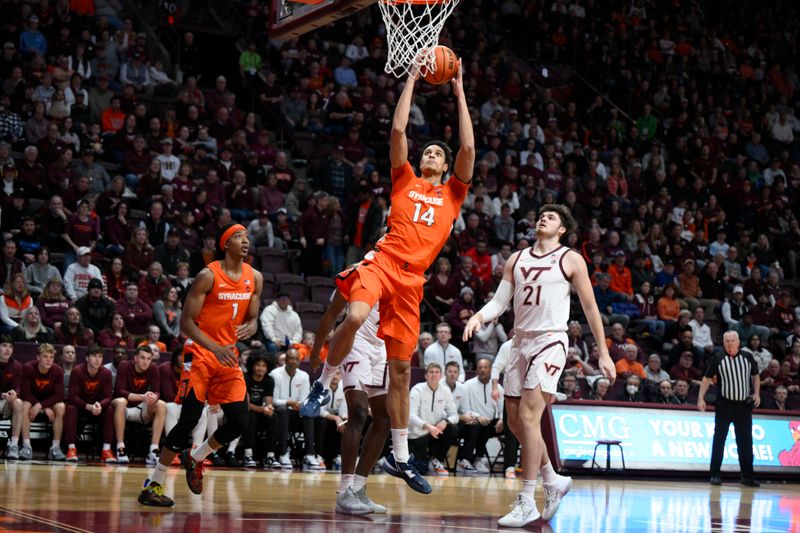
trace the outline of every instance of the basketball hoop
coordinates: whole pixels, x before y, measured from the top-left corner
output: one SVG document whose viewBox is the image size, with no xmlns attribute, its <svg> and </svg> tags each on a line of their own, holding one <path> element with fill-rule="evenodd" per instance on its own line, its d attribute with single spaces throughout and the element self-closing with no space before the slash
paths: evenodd
<svg viewBox="0 0 800 533">
<path fill-rule="evenodd" d="M 460 0 L 378 0 L 387 33 L 388 49 L 388 57 L 384 72 L 400 77 L 406 76 L 418 69 L 422 75 L 436 70 L 435 57 L 431 52 L 438 43 L 438 39 L 446 20 Z"/>
</svg>

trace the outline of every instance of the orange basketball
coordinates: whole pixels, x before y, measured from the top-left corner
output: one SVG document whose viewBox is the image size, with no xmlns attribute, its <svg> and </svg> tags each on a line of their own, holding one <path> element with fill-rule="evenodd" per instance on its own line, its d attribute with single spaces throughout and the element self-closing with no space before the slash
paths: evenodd
<svg viewBox="0 0 800 533">
<path fill-rule="evenodd" d="M 433 51 L 436 67 L 435 72 L 429 72 L 424 77 L 425 81 L 434 85 L 438 85 L 446 83 L 452 79 L 456 75 L 458 67 L 458 59 L 456 55 L 450 48 L 441 45 L 435 47 Z"/>
</svg>

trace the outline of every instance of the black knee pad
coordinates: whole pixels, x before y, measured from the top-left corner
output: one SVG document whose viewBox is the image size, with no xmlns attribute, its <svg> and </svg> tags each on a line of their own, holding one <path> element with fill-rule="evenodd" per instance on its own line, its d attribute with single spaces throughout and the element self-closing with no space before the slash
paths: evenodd
<svg viewBox="0 0 800 533">
<path fill-rule="evenodd" d="M 174 452 L 179 452 L 188 447 L 189 439 L 194 429 L 203 413 L 204 404 L 197 399 L 193 391 L 190 391 L 186 398 L 182 402 L 181 413 L 177 423 L 167 435 L 164 442 L 164 446 L 168 449 Z"/>
<path fill-rule="evenodd" d="M 213 436 L 223 447 L 246 432 L 249 420 L 249 412 L 247 403 L 243 401 L 234 403 L 224 404 L 221 407 L 225 416 L 225 423 L 217 429 Z"/>
</svg>

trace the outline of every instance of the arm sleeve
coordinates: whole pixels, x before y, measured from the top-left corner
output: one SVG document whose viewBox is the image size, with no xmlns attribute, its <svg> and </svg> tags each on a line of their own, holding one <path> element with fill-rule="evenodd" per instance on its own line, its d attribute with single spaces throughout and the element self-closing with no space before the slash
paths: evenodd
<svg viewBox="0 0 800 533">
<path fill-rule="evenodd" d="M 495 318 L 503 314 L 508 307 L 512 299 L 513 293 L 513 287 L 507 280 L 501 281 L 493 298 L 485 305 L 479 311 L 485 322 L 489 322 Z"/>
<path fill-rule="evenodd" d="M 463 357 L 459 352 L 459 357 L 458 361 L 459 367 L 459 375 L 458 380 L 460 383 L 464 383 L 465 379 L 465 371 L 463 361 Z"/>
<path fill-rule="evenodd" d="M 119 397 L 127 399 L 130 393 L 127 389 L 128 383 L 128 364 L 124 364 L 120 363 L 117 376 L 114 397 Z"/>
<path fill-rule="evenodd" d="M 113 390 L 112 375 L 110 371 L 101 366 L 101 384 L 103 388 L 102 394 L 102 398 L 99 403 L 104 410 L 109 407 L 111 403 L 113 394 Z"/>
<path fill-rule="evenodd" d="M 758 375 L 759 373 L 758 366 L 752 354 L 743 352 L 746 358 L 750 364 L 751 366 L 750 373 L 751 377 L 753 375 Z"/>
<path fill-rule="evenodd" d="M 81 386 L 85 378 L 83 371 L 77 372 L 73 370 L 70 381 L 69 388 L 69 394 L 68 403 L 80 409 L 85 409 L 87 402 L 80 397 Z"/>
<path fill-rule="evenodd" d="M 391 177 L 393 188 L 393 190 L 401 188 L 409 185 L 417 178 L 410 163 L 406 160 L 405 164 L 397 168 L 391 169 Z"/>
<path fill-rule="evenodd" d="M 290 340 L 293 344 L 297 344 L 301 343 L 302 339 L 302 335 L 303 331 L 302 324 L 299 314 L 295 312 L 293 317 L 294 321 L 294 325 L 293 330 L 291 333 Z"/>
<path fill-rule="evenodd" d="M 299 390 L 299 400 L 297 401 L 302 401 L 309 395 L 310 391 L 310 379 L 307 373 L 302 378 L 302 385 Z"/>
<path fill-rule="evenodd" d="M 714 377 L 717 373 L 718 366 L 719 362 L 719 358 L 715 356 L 711 360 L 706 369 L 704 376 L 710 379 Z"/>
<path fill-rule="evenodd" d="M 495 379 L 499 380 L 501 374 L 504 370 L 507 364 L 507 358 L 510 351 L 510 347 L 506 348 L 502 345 L 492 365 L 491 374 L 491 379 Z"/>
<path fill-rule="evenodd" d="M 33 395 L 31 385 L 32 377 L 29 365 L 24 365 L 21 372 L 20 393 L 20 397 L 23 401 L 27 401 L 33 405 L 38 402 L 37 398 Z"/>
<path fill-rule="evenodd" d="M 409 428 L 417 427 L 422 428 L 425 423 L 419 415 L 420 405 L 420 389 L 416 387 L 411 389 L 409 397 Z"/>
<path fill-rule="evenodd" d="M 500 397 L 497 403 L 497 410 L 495 414 L 495 418 L 502 419 L 504 410 L 504 391 L 501 385 L 498 385 L 498 389 L 500 393 Z"/>
<path fill-rule="evenodd" d="M 5 302 L 5 298 L 0 298 L 0 320 L 4 324 L 12 328 L 16 328 L 19 324 L 10 318 L 8 312 L 8 308 Z"/>
<path fill-rule="evenodd" d="M 272 305 L 269 305 L 262 313 L 260 319 L 263 333 L 266 338 L 271 341 L 275 343 L 276 337 L 274 327 L 274 309 Z"/>
<path fill-rule="evenodd" d="M 72 264 L 67 269 L 64 275 L 64 286 L 66 294 L 69 299 L 74 301 L 76 296 L 75 292 L 74 283 L 74 271 L 72 268 Z"/>
<path fill-rule="evenodd" d="M 445 410 L 447 422 L 451 424 L 457 424 L 459 420 L 459 415 L 457 407 L 454 399 L 452 395 L 447 403 Z"/>
<path fill-rule="evenodd" d="M 41 402 L 42 408 L 51 408 L 56 404 L 64 401 L 64 375 L 63 370 L 59 369 L 55 371 L 55 375 L 53 379 L 54 385 L 54 393 L 43 401 Z"/>
<path fill-rule="evenodd" d="M 23 369 L 21 364 L 17 363 L 15 370 L 15 375 L 13 379 L 11 388 L 16 392 L 18 396 L 20 396 L 22 379 Z"/>
<path fill-rule="evenodd" d="M 286 401 L 285 394 L 283 390 L 283 382 L 277 375 L 273 377 L 274 383 L 273 405 L 277 407 L 281 407 L 286 405 Z"/>
<path fill-rule="evenodd" d="M 724 321 L 729 327 L 735 324 L 737 322 L 732 319 L 731 314 L 731 306 L 729 302 L 725 301 L 721 307 L 722 316 Z"/>
<path fill-rule="evenodd" d="M 160 373 L 158 367 L 155 363 L 151 363 L 151 366 L 149 370 L 151 382 L 150 385 L 150 391 L 157 395 L 160 400 Z"/>
</svg>

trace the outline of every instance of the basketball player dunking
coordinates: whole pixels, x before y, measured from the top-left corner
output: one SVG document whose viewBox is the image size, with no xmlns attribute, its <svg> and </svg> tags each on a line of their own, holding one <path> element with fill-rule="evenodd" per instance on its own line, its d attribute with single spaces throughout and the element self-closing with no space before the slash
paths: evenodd
<svg viewBox="0 0 800 533">
<path fill-rule="evenodd" d="M 533 247 L 514 253 L 506 263 L 503 278 L 492 300 L 470 319 L 463 334 L 466 341 L 485 323 L 501 315 L 513 299 L 514 317 L 514 333 L 511 358 L 506 369 L 504 384 L 509 426 L 522 446 L 523 489 L 510 512 L 498 520 L 498 525 L 506 527 L 523 527 L 541 517 L 548 521 L 556 512 L 561 500 L 571 487 L 571 478 L 557 475 L 550 463 L 541 432 L 541 418 L 544 410 L 557 390 L 557 385 L 565 364 L 568 341 L 566 334 L 570 308 L 570 284 L 574 285 L 584 312 L 600 351 L 599 364 L 602 372 L 613 381 L 616 373 L 604 341 L 604 330 L 585 262 L 580 254 L 560 244 L 561 237 L 574 229 L 575 223 L 568 209 L 561 205 L 549 204 L 541 207 L 536 229 L 537 240 Z M 537 475 L 541 467 L 546 504 L 541 516 L 534 500 Z"/>
<path fill-rule="evenodd" d="M 181 321 L 181 331 L 189 338 L 185 344 L 184 365 L 177 397 L 182 409 L 178 422 L 168 435 L 155 471 L 141 492 L 138 501 L 145 505 L 167 507 L 174 505 L 174 501 L 164 494 L 163 483 L 168 469 L 176 455 L 180 452 L 180 461 L 186 471 L 187 484 L 194 494 L 202 493 L 203 460 L 212 453 L 241 435 L 247 427 L 249 417 L 245 381 L 238 360 L 237 341 L 249 338 L 256 332 L 260 297 L 263 284 L 263 275 L 242 261 L 247 255 L 249 245 L 246 228 L 238 224 L 231 224 L 220 229 L 216 237 L 218 256 L 225 254 L 223 259 L 212 262 L 198 274 L 192 285 L 184 306 Z M 205 401 L 210 405 L 220 405 L 225 415 L 225 422 L 195 450 L 186 447 L 188 438 L 203 412 Z"/>
<path fill-rule="evenodd" d="M 319 381 L 313 383 L 311 393 L 300 410 L 302 416 L 317 416 L 321 405 L 329 401 L 329 384 L 342 361 L 351 351 L 356 333 L 366 319 L 376 302 L 380 302 L 380 322 L 378 334 L 385 342 L 389 366 L 389 390 L 387 404 L 391 425 L 393 450 L 384 463 L 384 471 L 404 480 L 413 489 L 424 494 L 431 493 L 431 487 L 414 466 L 408 451 L 410 360 L 416 344 L 420 326 L 420 305 L 423 295 L 424 273 L 438 254 L 451 232 L 453 223 L 459 214 L 472 179 L 475 156 L 473 128 L 463 88 L 461 64 L 452 83 L 458 104 L 460 148 L 455 161 L 453 177 L 442 184 L 452 165 L 450 148 L 442 141 L 431 141 L 423 147 L 420 165 L 422 177 L 417 177 L 408 159 L 408 145 L 406 130 L 417 75 L 409 77 L 400 97 L 394 114 L 390 146 L 392 193 L 387 235 L 359 266 L 336 280 L 341 295 L 350 303 L 347 316 L 335 330 L 328 358 Z"/>
</svg>

